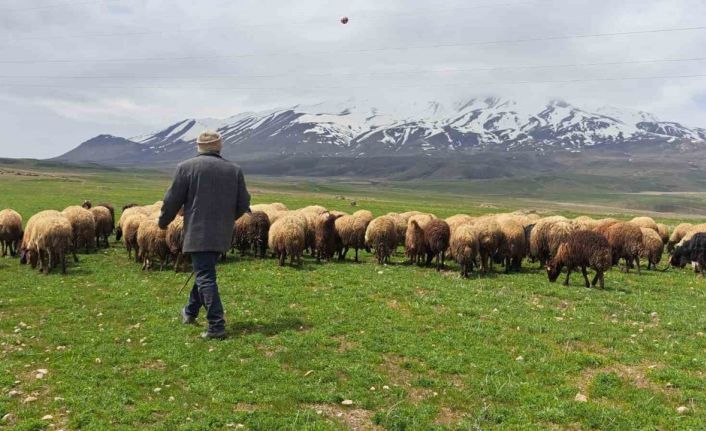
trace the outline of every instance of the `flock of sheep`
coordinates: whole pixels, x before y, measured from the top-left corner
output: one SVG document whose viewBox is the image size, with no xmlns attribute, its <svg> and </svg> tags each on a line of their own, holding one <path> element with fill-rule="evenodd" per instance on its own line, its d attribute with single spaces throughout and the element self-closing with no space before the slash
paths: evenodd
<svg viewBox="0 0 706 431">
<path fill-rule="evenodd" d="M 319 262 L 332 259 L 345 260 L 349 251 L 354 250 L 356 263 L 361 249 L 372 252 L 379 264 L 387 263 L 398 247 L 403 247 L 405 255 L 412 264 L 430 265 L 435 261 L 436 270 L 443 268 L 447 256 L 457 262 L 462 276 L 467 277 L 476 267 L 482 272 L 492 271 L 493 263 L 501 264 L 506 272 L 520 271 L 523 259 L 527 258 L 547 269 L 549 279 L 555 282 L 563 268 L 567 268 L 566 285 L 572 271 L 581 270 L 586 286 L 604 285 L 604 273 L 623 259 L 626 272 L 633 268 L 640 272 L 640 258 L 646 260 L 648 269 L 657 268 L 666 247 L 671 254 L 671 265 L 682 267 L 690 261 L 701 274 L 706 261 L 706 224 L 680 224 L 671 230 L 648 217 L 638 217 L 628 222 L 611 219 L 596 220 L 585 216 L 569 219 L 562 216 L 541 217 L 537 214 L 518 212 L 473 217 L 461 214 L 441 220 L 432 214 L 418 212 L 390 213 L 376 218 L 370 211 L 362 210 L 349 214 L 315 205 L 291 211 L 280 203 L 252 205 L 251 210 L 233 223 L 232 251 L 265 258 L 269 249 L 280 265 L 300 263 L 303 255 L 308 252 Z M 184 269 L 185 261 L 182 250 L 184 222 L 181 214 L 163 231 L 156 223 L 161 210 L 161 202 L 143 206 L 132 204 L 124 206 L 116 227 L 114 207 L 109 204 L 93 205 L 86 200 L 82 206 L 71 206 L 62 211 L 43 211 L 31 217 L 23 229 L 21 216 L 13 210 L 0 210 L 0 240 L 3 254 L 20 255 L 20 260 L 47 273 L 59 265 L 66 272 L 66 257 L 70 252 L 76 261 L 77 251 L 109 246 L 108 238 L 115 230 L 117 241 L 122 240 L 130 258 L 142 263 L 142 269 L 163 268 L 172 262 L 176 271 Z M 590 267 L 596 272 L 594 279 L 589 283 L 587 271 Z"/>
</svg>

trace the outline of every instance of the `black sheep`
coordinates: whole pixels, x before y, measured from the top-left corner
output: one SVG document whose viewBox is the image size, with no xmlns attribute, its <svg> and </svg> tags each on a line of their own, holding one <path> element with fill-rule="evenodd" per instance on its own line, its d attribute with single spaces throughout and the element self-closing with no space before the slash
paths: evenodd
<svg viewBox="0 0 706 431">
<path fill-rule="evenodd" d="M 704 267 L 706 264 L 706 233 L 697 233 L 689 240 L 675 250 L 670 259 L 670 264 L 676 267 L 683 268 L 687 263 L 692 262 L 698 264 L 696 269 L 700 277 L 704 277 Z"/>
</svg>

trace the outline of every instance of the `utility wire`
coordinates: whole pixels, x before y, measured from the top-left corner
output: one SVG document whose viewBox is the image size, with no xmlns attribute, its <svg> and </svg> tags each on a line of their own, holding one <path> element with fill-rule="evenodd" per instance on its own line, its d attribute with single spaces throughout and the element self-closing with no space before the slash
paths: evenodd
<svg viewBox="0 0 706 431">
<path fill-rule="evenodd" d="M 274 57 L 288 55 L 325 55 L 347 53 L 358 53 L 413 50 L 422 49 L 457 48 L 475 46 L 510 44 L 562 40 L 596 38 L 650 34 L 670 33 L 705 30 L 706 26 L 667 28 L 646 30 L 600 33 L 552 36 L 545 36 L 530 38 L 504 39 L 502 40 L 447 43 L 428 45 L 391 46 L 374 48 L 348 49 L 333 51 L 319 51 L 307 53 L 289 51 L 265 53 L 253 53 L 226 55 L 167 57 L 117 58 L 89 59 L 8 60 L 0 60 L 0 64 L 50 64 L 73 63 L 103 63 L 126 62 L 171 61 L 181 61 L 260 57 Z"/>
<path fill-rule="evenodd" d="M 284 87 L 214 87 L 192 86 L 120 86 L 116 85 L 100 86 L 33 84 L 8 84 L 0 83 L 0 87 L 9 88 L 45 88 L 74 89 L 129 89 L 152 90 L 206 90 L 256 91 L 284 91 L 292 89 L 292 86 Z M 536 80 L 475 82 L 471 84 L 484 86 L 493 85 L 514 85 L 537 84 L 552 84 L 594 82 L 627 81 L 660 80 L 665 79 L 681 79 L 704 78 L 706 74 L 690 74 L 688 75 L 669 75 L 634 77 L 613 77 L 581 78 L 561 80 Z M 462 83 L 397 85 L 385 86 L 386 89 L 420 88 L 439 87 L 461 87 L 468 86 L 467 81 Z M 321 90 L 348 89 L 363 89 L 370 88 L 368 84 L 357 86 L 307 86 L 306 89 Z"/>
<path fill-rule="evenodd" d="M 688 62 L 699 62 L 706 61 L 706 57 L 698 57 L 694 58 L 656 59 L 600 62 L 563 64 L 527 65 L 512 65 L 469 68 L 455 68 L 412 70 L 355 72 L 298 73 L 294 71 L 274 74 L 237 74 L 217 75 L 183 76 L 137 75 L 67 75 L 63 76 L 41 75 L 0 75 L 0 79 L 59 79 L 63 80 L 114 79 L 153 79 L 176 80 L 189 80 L 243 78 L 267 78 L 286 77 L 295 75 L 300 76 L 320 77 L 405 75 L 451 73 L 511 70 L 525 70 L 571 68 L 607 66 Z"/>
</svg>

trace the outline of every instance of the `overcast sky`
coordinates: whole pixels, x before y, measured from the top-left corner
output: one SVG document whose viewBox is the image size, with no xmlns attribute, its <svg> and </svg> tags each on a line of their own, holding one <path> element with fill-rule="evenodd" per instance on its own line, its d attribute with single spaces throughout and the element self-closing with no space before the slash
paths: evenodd
<svg viewBox="0 0 706 431">
<path fill-rule="evenodd" d="M 241 112 L 356 97 L 391 105 L 434 99 L 445 103 L 464 98 L 493 95 L 538 101 L 560 98 L 584 108 L 608 105 L 648 111 L 663 119 L 706 128 L 706 77 L 594 81 L 588 79 L 697 75 L 706 73 L 706 31 L 702 29 L 594 37 L 563 37 L 649 30 L 678 29 L 705 25 L 706 2 L 702 0 L 384 0 L 288 0 L 0 0 L 0 157 L 53 157 L 100 133 L 129 137 L 156 130 L 186 118 L 227 117 Z M 348 26 L 338 23 L 342 15 L 351 17 Z M 580 81 L 532 83 L 526 81 Z M 692 61 L 646 62 L 687 59 Z"/>
</svg>

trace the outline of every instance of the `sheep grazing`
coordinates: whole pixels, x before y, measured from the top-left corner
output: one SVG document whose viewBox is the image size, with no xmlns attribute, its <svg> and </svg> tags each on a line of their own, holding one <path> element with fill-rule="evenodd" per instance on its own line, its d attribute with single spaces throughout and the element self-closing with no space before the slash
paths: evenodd
<svg viewBox="0 0 706 431">
<path fill-rule="evenodd" d="M 13 257 L 16 256 L 19 250 L 21 241 L 24 234 L 22 226 L 22 218 L 20 214 L 11 209 L 5 209 L 0 212 L 0 244 L 2 248 L 2 257 L 6 257 L 8 253 Z"/>
<path fill-rule="evenodd" d="M 66 273 L 65 257 L 67 252 L 72 251 L 73 231 L 68 220 L 59 211 L 47 210 L 36 214 L 29 219 L 22 241 L 20 256 L 20 264 L 29 264 L 34 268 L 39 267 L 40 271 L 48 273 L 56 266 L 62 264 L 62 273 Z"/>
<path fill-rule="evenodd" d="M 278 219 L 285 215 L 289 212 L 288 208 L 284 204 L 278 203 L 274 203 L 270 204 L 263 204 L 251 205 L 250 209 L 252 213 L 257 212 L 264 212 L 268 217 L 270 224 L 274 223 Z"/>
<path fill-rule="evenodd" d="M 496 263 L 504 263 L 506 273 L 513 271 L 519 272 L 521 270 L 522 260 L 527 253 L 527 244 L 524 227 L 514 218 L 498 217 L 497 221 L 503 236 L 504 240 L 500 245 L 495 256 Z"/>
<path fill-rule="evenodd" d="M 336 228 L 335 223 L 338 217 L 329 213 L 325 213 L 317 218 L 315 226 L 315 241 L 316 257 L 317 263 L 320 263 L 322 259 L 327 260 L 332 259 L 337 249 L 337 243 L 339 242 L 336 235 Z"/>
<path fill-rule="evenodd" d="M 403 246 L 404 248 L 405 242 L 405 237 L 407 228 L 407 224 L 408 220 L 399 214 L 392 212 L 387 214 L 388 217 L 392 218 L 395 224 L 397 234 L 398 246 Z"/>
<path fill-rule="evenodd" d="M 103 207 L 109 210 L 111 217 L 112 223 L 112 227 L 114 230 L 115 226 L 115 210 L 112 204 L 106 203 L 101 203 L 94 206 L 97 207 Z M 91 201 L 87 200 L 85 200 L 82 205 L 82 207 L 89 210 L 93 208 Z M 131 204 L 132 206 L 136 206 L 137 205 Z M 124 206 L 123 210 L 127 208 L 125 207 Z"/>
<path fill-rule="evenodd" d="M 423 228 L 424 234 L 426 256 L 426 264 L 430 265 L 433 259 L 436 258 L 436 270 L 439 271 L 443 268 L 445 259 L 445 254 L 449 246 L 450 238 L 451 234 L 449 226 L 445 220 L 433 219 Z"/>
<path fill-rule="evenodd" d="M 361 220 L 365 222 L 367 229 L 367 225 L 374 219 L 373 213 L 367 210 L 358 210 L 352 214 L 352 216 Z"/>
<path fill-rule="evenodd" d="M 656 232 L 658 232 L 658 227 L 656 222 L 650 217 L 635 217 L 629 222 L 641 228 L 646 228 L 654 230 Z"/>
<path fill-rule="evenodd" d="M 137 238 L 138 231 L 140 226 L 147 218 L 145 215 L 138 213 L 128 215 L 123 221 L 121 218 L 121 223 L 123 231 L 123 239 L 125 247 L 128 253 L 128 258 L 132 258 L 132 250 L 135 249 L 135 262 L 139 262 L 140 258 L 140 250 Z"/>
<path fill-rule="evenodd" d="M 577 229 L 577 226 L 562 216 L 553 216 L 541 219 L 537 222 L 532 230 L 530 237 L 530 255 L 535 259 L 539 260 L 541 266 L 545 266 L 547 261 L 554 256 L 558 247 L 568 236 L 572 232 Z"/>
<path fill-rule="evenodd" d="M 365 243 L 372 251 L 377 259 L 378 263 L 382 264 L 389 260 L 389 258 L 396 248 L 397 244 L 397 233 L 394 221 L 391 217 L 382 216 L 372 220 L 369 224 L 365 233 Z"/>
<path fill-rule="evenodd" d="M 677 245 L 681 245 L 692 238 L 695 234 L 700 233 L 706 233 L 706 223 L 702 224 L 699 224 L 691 226 L 683 236 Z"/>
<path fill-rule="evenodd" d="M 612 265 L 611 247 L 604 236 L 596 232 L 584 230 L 577 230 L 570 233 L 565 242 L 560 245 L 555 255 L 549 262 L 546 268 L 549 280 L 552 282 L 556 281 L 563 267 L 567 266 L 567 273 L 564 285 L 568 285 L 571 272 L 580 268 L 583 275 L 586 287 L 595 286 L 599 283 L 600 288 L 604 290 L 604 273 L 610 269 Z M 587 270 L 588 266 L 597 272 L 591 283 L 589 283 Z"/>
<path fill-rule="evenodd" d="M 608 218 L 604 219 L 598 220 L 596 225 L 593 229 L 593 231 L 605 236 L 606 236 L 609 228 L 615 224 L 620 223 L 618 219 Z"/>
<path fill-rule="evenodd" d="M 613 264 L 617 264 L 621 258 L 626 260 L 626 273 L 631 268 L 634 262 L 637 268 L 638 274 L 641 274 L 639 260 L 642 250 L 643 235 L 639 227 L 632 223 L 621 222 L 613 225 L 607 230 L 606 237 L 611 248 L 611 253 L 613 260 Z"/>
<path fill-rule="evenodd" d="M 704 278 L 704 269 L 706 266 L 706 233 L 698 232 L 689 239 L 675 249 L 670 259 L 670 265 L 681 268 L 690 262 L 695 263 L 695 268 L 699 277 Z"/>
<path fill-rule="evenodd" d="M 455 260 L 460 266 L 461 276 L 467 278 L 473 269 L 479 249 L 478 232 L 476 228 L 470 224 L 463 224 L 456 227 L 451 234 L 450 241 L 450 251 Z"/>
<path fill-rule="evenodd" d="M 477 218 L 473 225 L 477 230 L 479 247 L 478 251 L 480 258 L 481 271 L 485 273 L 492 269 L 492 258 L 497 252 L 501 245 L 505 240 L 504 235 L 500 226 L 494 217 L 488 216 Z"/>
<path fill-rule="evenodd" d="M 665 224 L 661 223 L 658 223 L 657 226 L 660 237 L 665 245 L 668 243 L 670 236 L 670 231 L 669 227 Z"/>
<path fill-rule="evenodd" d="M 147 218 L 141 222 L 137 231 L 137 241 L 139 252 L 139 256 L 143 263 L 142 269 L 145 270 L 153 269 L 155 260 L 159 260 L 161 272 L 168 260 L 169 254 L 169 248 L 166 241 L 166 231 L 160 228 L 156 219 L 151 219 Z"/>
<path fill-rule="evenodd" d="M 270 249 L 278 256 L 279 266 L 284 266 L 287 256 L 290 256 L 290 262 L 293 266 L 295 259 L 301 266 L 301 257 L 305 248 L 306 236 L 306 220 L 298 214 L 291 214 L 283 217 L 274 222 L 270 227 L 268 243 Z"/>
<path fill-rule="evenodd" d="M 664 243 L 658 232 L 648 228 L 640 228 L 643 236 L 641 257 L 648 261 L 647 269 L 656 269 L 658 264 L 661 260 L 664 250 Z"/>
<path fill-rule="evenodd" d="M 297 211 L 304 213 L 308 213 L 306 212 L 312 213 L 318 215 L 322 215 L 328 212 L 328 211 L 329 210 L 322 206 L 318 205 L 312 205 L 300 209 Z"/>
<path fill-rule="evenodd" d="M 114 227 L 113 218 L 108 208 L 101 206 L 97 206 L 89 209 L 94 218 L 95 224 L 95 238 L 96 248 L 100 247 L 100 242 L 101 236 L 104 240 L 105 247 L 110 247 L 108 237 L 113 234 Z"/>
<path fill-rule="evenodd" d="M 345 260 L 347 252 L 351 249 L 355 249 L 355 262 L 359 261 L 358 251 L 365 248 L 365 233 L 367 226 L 364 220 L 356 218 L 352 216 L 347 215 L 336 219 L 335 223 L 336 235 L 338 243 L 339 260 Z"/>
<path fill-rule="evenodd" d="M 253 254 L 261 258 L 265 258 L 268 244 L 268 234 L 270 227 L 270 221 L 266 213 L 257 211 L 251 213 L 250 221 L 247 226 L 247 235 L 252 248 Z"/>
<path fill-rule="evenodd" d="M 170 254 L 174 259 L 174 268 L 175 272 L 181 272 L 184 261 L 183 245 L 184 237 L 184 220 L 183 216 L 177 216 L 167 227 L 165 238 L 166 244 Z"/>
<path fill-rule="evenodd" d="M 92 213 L 88 210 L 79 206 L 71 206 L 64 209 L 61 213 L 70 221 L 73 231 L 73 248 L 77 251 L 82 248 L 88 253 L 93 247 L 96 231 L 96 224 Z"/>
<path fill-rule="evenodd" d="M 299 210 L 295 212 L 305 223 L 305 249 L 310 250 L 311 256 L 315 256 L 316 251 L 315 236 L 316 223 L 319 217 L 328 212 L 320 213 L 318 212 L 315 207 L 307 207 L 307 210 Z"/>
<path fill-rule="evenodd" d="M 241 257 L 245 256 L 246 253 L 251 247 L 248 234 L 248 226 L 252 218 L 252 213 L 245 213 L 235 221 L 232 235 L 231 246 L 233 251 L 237 249 L 240 253 Z"/>
<path fill-rule="evenodd" d="M 670 236 L 669 240 L 667 244 L 667 250 L 670 254 L 674 249 L 674 248 L 683 238 L 686 234 L 694 225 L 690 223 L 681 223 L 675 227 Z"/>
<path fill-rule="evenodd" d="M 470 223 L 474 221 L 473 217 L 463 214 L 459 214 L 446 218 L 445 220 L 449 227 L 452 235 L 456 228 L 462 225 Z"/>
</svg>

